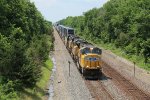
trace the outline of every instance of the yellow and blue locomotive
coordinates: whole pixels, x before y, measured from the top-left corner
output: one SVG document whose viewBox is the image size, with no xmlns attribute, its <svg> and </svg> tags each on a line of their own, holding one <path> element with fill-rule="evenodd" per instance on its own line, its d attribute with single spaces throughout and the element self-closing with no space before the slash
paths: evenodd
<svg viewBox="0 0 150 100">
<path fill-rule="evenodd" d="M 102 73 L 102 59 L 101 61 L 102 50 L 99 48 L 94 46 L 86 41 L 75 35 L 75 32 L 73 28 L 71 28 L 61 25 L 57 25 L 57 28 L 56 28 L 62 40 L 69 51 L 69 52 L 71 55 L 73 59 L 77 65 L 77 67 L 83 75 L 84 76 L 86 77 L 99 78 L 99 77 Z"/>
</svg>

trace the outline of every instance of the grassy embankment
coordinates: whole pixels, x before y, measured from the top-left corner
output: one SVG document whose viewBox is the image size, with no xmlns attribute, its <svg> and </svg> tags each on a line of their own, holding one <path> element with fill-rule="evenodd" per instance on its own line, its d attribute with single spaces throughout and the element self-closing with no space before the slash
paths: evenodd
<svg viewBox="0 0 150 100">
<path fill-rule="evenodd" d="M 122 49 L 118 48 L 116 48 L 114 44 L 111 43 L 107 44 L 102 43 L 104 42 L 99 43 L 91 41 L 88 41 L 98 46 L 99 47 L 101 47 L 107 50 L 110 50 L 115 54 L 128 60 L 132 62 L 136 62 L 134 63 L 139 67 L 144 69 L 148 71 L 150 71 L 150 58 L 147 64 L 144 63 L 144 58 L 142 56 L 130 55 L 125 54 Z"/>
<path fill-rule="evenodd" d="M 52 70 L 53 64 L 51 60 L 50 59 L 46 61 L 44 66 L 42 68 L 42 76 L 39 82 L 37 82 L 36 86 L 32 89 L 25 89 L 22 93 L 21 91 L 20 99 L 29 100 L 42 100 L 46 98 L 45 96 L 45 92 L 48 87 L 48 85 L 50 77 Z"/>
</svg>

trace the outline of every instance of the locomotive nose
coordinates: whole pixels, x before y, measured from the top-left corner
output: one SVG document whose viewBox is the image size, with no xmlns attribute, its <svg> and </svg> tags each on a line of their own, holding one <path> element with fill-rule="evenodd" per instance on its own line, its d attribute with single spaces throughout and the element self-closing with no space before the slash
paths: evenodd
<svg viewBox="0 0 150 100">
<path fill-rule="evenodd" d="M 93 56 L 89 56 L 85 58 L 85 67 L 92 69 L 95 69 L 100 68 L 100 58 L 98 57 Z"/>
</svg>

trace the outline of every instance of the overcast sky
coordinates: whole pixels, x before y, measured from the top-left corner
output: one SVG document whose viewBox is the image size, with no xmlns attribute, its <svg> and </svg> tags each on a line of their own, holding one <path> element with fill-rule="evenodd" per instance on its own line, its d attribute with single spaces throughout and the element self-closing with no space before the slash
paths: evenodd
<svg viewBox="0 0 150 100">
<path fill-rule="evenodd" d="M 55 22 L 67 17 L 68 16 L 78 16 L 83 14 L 83 12 L 85 12 L 95 7 L 103 7 L 101 6 L 109 0 L 31 0 L 32 3 L 33 1 L 40 12 L 41 12 L 45 19 L 49 20 L 50 21 Z"/>
</svg>

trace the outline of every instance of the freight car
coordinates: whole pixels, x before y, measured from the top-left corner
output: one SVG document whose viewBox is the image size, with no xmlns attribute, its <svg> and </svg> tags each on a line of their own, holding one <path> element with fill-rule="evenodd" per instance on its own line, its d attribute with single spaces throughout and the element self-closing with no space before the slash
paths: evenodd
<svg viewBox="0 0 150 100">
<path fill-rule="evenodd" d="M 54 27 L 59 30 L 57 30 L 60 36 L 68 50 L 76 64 L 77 64 L 77 67 L 82 74 L 85 78 L 99 78 L 99 77 L 102 73 L 102 66 L 101 68 L 102 63 L 101 58 L 102 50 L 96 47 L 84 40 L 74 34 L 74 30 L 75 29 L 71 28 L 61 25 L 56 26 L 58 27 Z"/>
<path fill-rule="evenodd" d="M 70 35 L 74 35 L 74 29 L 72 28 L 61 25 L 58 25 L 57 31 L 58 31 L 60 36 L 65 44 L 66 46 L 67 44 L 67 39 Z"/>
</svg>

